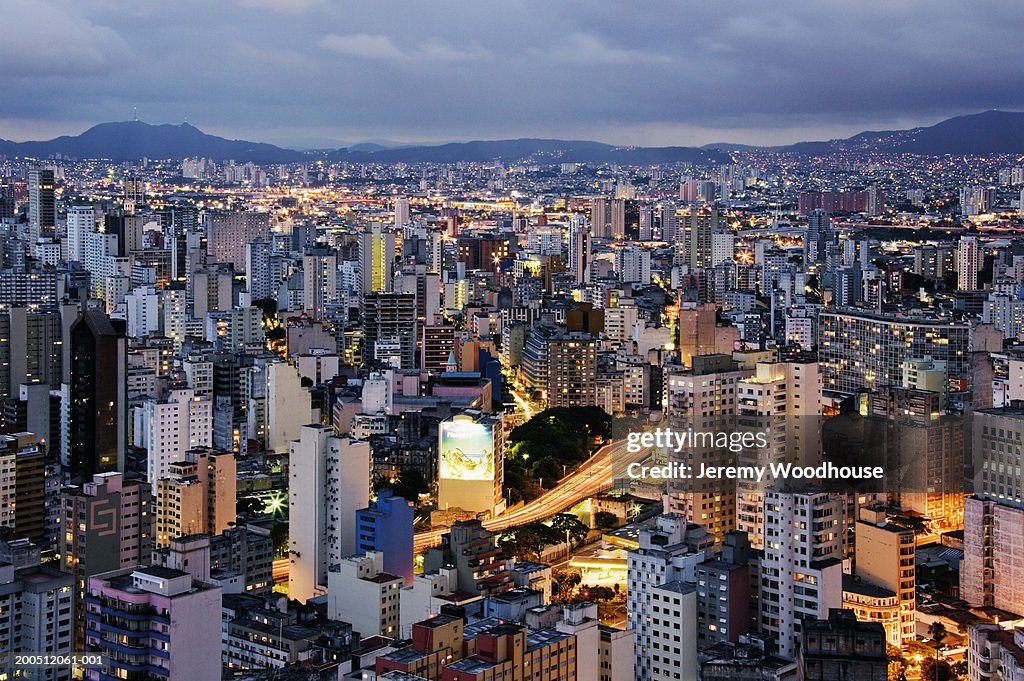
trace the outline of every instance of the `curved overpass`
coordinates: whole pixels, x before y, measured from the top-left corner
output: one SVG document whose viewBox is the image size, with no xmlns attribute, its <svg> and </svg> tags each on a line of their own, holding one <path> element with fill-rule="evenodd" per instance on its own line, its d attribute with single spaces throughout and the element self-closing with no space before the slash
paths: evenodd
<svg viewBox="0 0 1024 681">
<path fill-rule="evenodd" d="M 484 528 L 494 532 L 499 532 L 509 527 L 527 524 L 546 519 L 584 500 L 610 488 L 613 480 L 613 468 L 623 470 L 623 458 L 627 455 L 624 442 L 620 441 L 603 446 L 577 468 L 559 481 L 558 485 L 526 504 L 503 514 L 483 521 Z M 449 531 L 445 528 L 417 533 L 414 539 L 414 553 L 420 553 L 440 543 L 442 535 Z"/>
</svg>

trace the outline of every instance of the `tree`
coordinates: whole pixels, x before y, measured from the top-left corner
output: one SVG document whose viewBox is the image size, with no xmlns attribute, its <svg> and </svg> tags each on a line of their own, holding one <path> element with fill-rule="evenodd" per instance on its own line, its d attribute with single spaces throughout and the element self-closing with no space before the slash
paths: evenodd
<svg viewBox="0 0 1024 681">
<path fill-rule="evenodd" d="M 944 624 L 940 621 L 936 619 L 929 627 L 928 632 L 934 642 L 941 644 L 947 634 L 947 630 Z"/>
<path fill-rule="evenodd" d="M 550 526 L 552 532 L 559 542 L 564 541 L 567 532 L 568 533 L 569 541 L 574 544 L 580 544 L 585 540 L 589 533 L 589 529 L 586 524 L 579 520 L 576 516 L 566 513 L 555 514 Z"/>
<path fill-rule="evenodd" d="M 259 308 L 263 312 L 264 320 L 276 320 L 278 316 L 278 305 L 276 300 L 272 298 L 265 298 L 252 301 L 252 306 Z"/>
<path fill-rule="evenodd" d="M 922 681 L 956 681 L 956 676 L 950 664 L 944 660 L 939 660 L 930 657 L 924 659 L 920 666 L 920 677 Z"/>
<path fill-rule="evenodd" d="M 582 583 L 582 577 L 579 571 L 575 570 L 561 570 L 555 572 L 552 577 L 552 599 L 557 602 L 567 602 L 572 599 L 576 588 Z"/>
<path fill-rule="evenodd" d="M 617 597 L 617 593 L 612 588 L 600 585 L 588 586 L 590 585 L 581 588 L 580 596 L 584 599 L 596 603 L 604 601 L 604 602 L 613 600 Z"/>
<path fill-rule="evenodd" d="M 510 528 L 502 533 L 497 543 L 503 552 L 511 556 L 527 560 L 536 560 L 547 542 L 543 532 L 538 530 L 537 524 L 529 524 Z"/>
<path fill-rule="evenodd" d="M 273 542 L 275 555 L 279 556 L 283 556 L 287 554 L 289 539 L 289 528 L 288 523 L 282 522 L 277 522 L 271 527 L 270 536 Z"/>
<path fill-rule="evenodd" d="M 887 645 L 888 671 L 887 677 L 889 681 L 907 681 L 907 677 L 906 672 L 908 665 L 907 659 L 902 653 L 901 649 L 891 645 Z"/>
<path fill-rule="evenodd" d="M 250 516 L 255 516 L 262 515 L 265 506 L 264 502 L 254 497 L 245 496 L 238 499 L 236 505 L 236 511 L 239 515 Z"/>
<path fill-rule="evenodd" d="M 536 462 L 533 467 L 533 475 L 536 479 L 543 480 L 548 480 L 546 488 L 554 487 L 562 476 L 562 466 L 554 456 L 545 456 Z"/>
<path fill-rule="evenodd" d="M 415 505 L 420 494 L 424 494 L 429 492 L 429 485 L 421 470 L 414 468 L 405 468 L 400 473 L 397 480 L 394 484 L 390 485 L 394 494 L 412 502 Z"/>
<path fill-rule="evenodd" d="M 598 511 L 594 517 L 594 522 L 597 528 L 604 529 L 610 529 L 618 527 L 619 525 L 618 517 L 612 513 L 604 511 Z"/>
</svg>

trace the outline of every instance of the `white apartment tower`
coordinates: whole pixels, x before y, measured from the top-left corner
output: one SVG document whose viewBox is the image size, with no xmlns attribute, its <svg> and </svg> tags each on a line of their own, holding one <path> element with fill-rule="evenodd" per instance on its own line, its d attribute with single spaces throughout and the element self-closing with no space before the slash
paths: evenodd
<svg viewBox="0 0 1024 681">
<path fill-rule="evenodd" d="M 179 389 L 171 391 L 166 400 L 146 399 L 141 406 L 135 408 L 134 430 L 135 444 L 147 450 L 147 480 L 155 487 L 158 480 L 168 475 L 172 463 L 184 460 L 187 451 L 202 447 L 211 447 L 213 438 L 213 404 L 211 400 L 198 397 L 192 389 Z"/>
<path fill-rule="evenodd" d="M 291 443 L 289 450 L 289 524 L 290 546 L 289 596 L 302 601 L 323 594 L 328 586 L 328 569 L 355 553 L 355 525 L 356 511 L 368 506 L 370 490 L 370 448 L 367 442 L 334 436 L 331 426 L 307 425 L 302 427 L 299 438 Z"/>
<path fill-rule="evenodd" d="M 702 526 L 689 523 L 681 515 L 665 514 L 658 518 L 656 528 L 641 531 L 638 548 L 628 553 L 628 628 L 633 630 L 635 637 L 635 677 L 638 681 L 675 680 L 674 673 L 680 674 L 680 679 L 696 679 L 696 597 L 692 585 L 696 580 L 696 567 L 711 555 L 714 539 Z"/>
<path fill-rule="evenodd" d="M 777 640 L 779 654 L 790 659 L 796 658 L 803 619 L 826 619 L 830 608 L 840 608 L 842 604 L 843 545 L 845 500 L 836 495 L 823 492 L 784 493 L 770 490 L 765 493 L 765 510 L 764 551 L 760 566 L 761 591 L 759 621 L 761 632 Z"/>
<path fill-rule="evenodd" d="M 770 430 L 768 448 L 755 450 L 759 465 L 785 461 L 816 462 L 820 452 L 817 423 L 822 397 L 822 384 L 817 362 L 758 362 L 755 375 L 742 379 L 737 386 L 737 413 L 742 416 L 759 418 L 762 428 Z M 765 549 L 765 503 L 764 490 L 756 484 L 741 482 L 737 486 L 737 529 L 747 532 L 752 549 Z"/>
<path fill-rule="evenodd" d="M 977 236 L 962 236 L 959 242 L 957 252 L 958 276 L 958 290 L 965 291 L 973 291 L 978 289 L 979 255 L 979 242 Z"/>
</svg>

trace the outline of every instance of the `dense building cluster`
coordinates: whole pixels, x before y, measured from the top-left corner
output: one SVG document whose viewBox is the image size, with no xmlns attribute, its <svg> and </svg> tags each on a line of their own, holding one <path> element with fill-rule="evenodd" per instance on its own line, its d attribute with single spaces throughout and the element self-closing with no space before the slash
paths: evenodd
<svg viewBox="0 0 1024 681">
<path fill-rule="evenodd" d="M 1024 171 L 1015 156 L 944 158 L 841 152 L 825 157 L 747 149 L 720 166 L 562 163 L 543 154 L 505 162 L 259 164 L 204 158 L 116 163 L 96 159 L 0 160 L 0 643 L 10 672 L 13 652 L 102 654 L 101 665 L 17 670 L 32 679 L 305 679 L 645 681 L 883 678 L 946 672 L 976 679 L 1018 679 L 1024 662 L 1024 251 Z M 885 483 L 869 489 L 804 482 L 796 488 L 739 480 L 707 485 L 627 476 L 623 432 L 671 422 L 771 429 L 759 456 L 768 462 L 818 461 L 844 451 L 882 457 Z M 734 464 L 728 453 L 702 451 L 700 461 Z M 674 453 L 692 465 L 698 451 Z"/>
</svg>

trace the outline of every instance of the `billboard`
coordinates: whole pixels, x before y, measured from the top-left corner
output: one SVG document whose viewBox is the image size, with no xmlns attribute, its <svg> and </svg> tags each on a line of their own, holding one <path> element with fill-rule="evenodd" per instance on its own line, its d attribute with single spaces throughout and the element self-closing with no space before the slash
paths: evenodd
<svg viewBox="0 0 1024 681">
<path fill-rule="evenodd" d="M 440 424 L 439 478 L 459 480 L 493 480 L 495 473 L 493 427 L 490 423 L 478 423 L 470 417 L 461 415 Z"/>
</svg>

